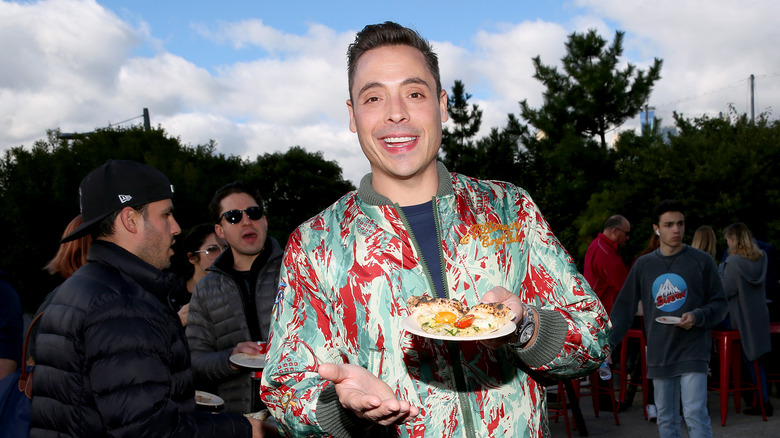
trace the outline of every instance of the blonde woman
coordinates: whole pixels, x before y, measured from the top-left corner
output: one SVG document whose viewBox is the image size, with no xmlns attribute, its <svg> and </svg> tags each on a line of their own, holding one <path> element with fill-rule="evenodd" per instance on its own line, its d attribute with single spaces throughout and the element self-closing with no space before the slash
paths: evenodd
<svg viewBox="0 0 780 438">
<path fill-rule="evenodd" d="M 729 303 L 729 314 L 730 326 L 740 332 L 744 360 L 753 361 L 758 360 L 772 349 L 769 328 L 769 312 L 766 304 L 765 287 L 767 268 L 767 256 L 757 245 L 748 227 L 742 223 L 736 223 L 727 227 L 724 232 L 728 247 L 728 257 L 718 268 Z M 767 391 L 766 377 L 763 366 L 759 363 L 764 403 L 767 415 L 772 415 L 773 410 Z M 761 408 L 757 405 L 743 411 L 749 415 L 761 415 Z M 755 382 L 754 370 L 752 366 L 748 366 L 753 382 Z"/>
</svg>

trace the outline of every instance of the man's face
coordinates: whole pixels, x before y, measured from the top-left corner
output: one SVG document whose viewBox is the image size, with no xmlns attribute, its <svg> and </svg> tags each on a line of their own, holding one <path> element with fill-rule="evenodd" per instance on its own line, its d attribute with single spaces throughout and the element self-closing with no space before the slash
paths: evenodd
<svg viewBox="0 0 780 438">
<path fill-rule="evenodd" d="M 680 249 L 683 243 L 682 241 L 685 230 L 685 224 L 684 215 L 680 212 L 673 212 L 669 211 L 661 215 L 658 225 L 654 225 L 654 229 L 660 233 L 660 244 L 674 250 Z"/>
<path fill-rule="evenodd" d="M 623 222 L 621 226 L 615 228 L 615 235 L 618 246 L 622 246 L 626 243 L 629 238 L 630 234 L 630 230 L 631 230 L 629 222 Z"/>
<path fill-rule="evenodd" d="M 259 220 L 251 220 L 244 211 L 239 222 L 231 225 L 225 218 L 221 216 L 215 228 L 218 237 L 225 239 L 233 252 L 236 259 L 242 256 L 255 256 L 261 252 L 265 244 L 267 233 L 267 219 L 264 214 Z M 224 198 L 220 203 L 220 214 L 232 210 L 245 210 L 250 207 L 260 206 L 253 197 L 245 193 L 234 193 Z"/>
<path fill-rule="evenodd" d="M 173 254 L 174 237 L 182 231 L 173 216 L 173 205 L 170 199 L 148 203 L 145 215 L 139 214 L 138 216 L 144 222 L 140 228 L 141 232 L 139 236 L 142 242 L 136 255 L 143 260 L 161 270 L 170 267 L 170 258 Z"/>
<path fill-rule="evenodd" d="M 406 180 L 420 175 L 426 170 L 435 169 L 435 161 L 441 142 L 441 124 L 447 120 L 447 101 L 446 92 L 437 93 L 435 79 L 428 69 L 421 51 L 409 46 L 399 45 L 381 47 L 367 51 L 358 59 L 351 93 L 352 99 L 347 102 L 350 115 L 350 130 L 357 134 L 364 153 L 370 162 L 375 182 L 391 180 Z"/>
</svg>

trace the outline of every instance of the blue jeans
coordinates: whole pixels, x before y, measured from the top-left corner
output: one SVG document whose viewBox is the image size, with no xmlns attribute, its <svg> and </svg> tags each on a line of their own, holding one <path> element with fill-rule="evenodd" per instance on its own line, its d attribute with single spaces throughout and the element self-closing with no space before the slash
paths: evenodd
<svg viewBox="0 0 780 438">
<path fill-rule="evenodd" d="M 679 376 L 663 379 L 653 379 L 655 401 L 658 413 L 657 423 L 660 437 L 665 438 L 673 437 L 678 438 L 682 436 L 681 429 L 681 418 L 679 410 L 680 402 L 682 397 L 683 413 L 690 438 L 712 437 L 711 421 L 707 410 L 707 373 L 688 373 Z"/>
</svg>

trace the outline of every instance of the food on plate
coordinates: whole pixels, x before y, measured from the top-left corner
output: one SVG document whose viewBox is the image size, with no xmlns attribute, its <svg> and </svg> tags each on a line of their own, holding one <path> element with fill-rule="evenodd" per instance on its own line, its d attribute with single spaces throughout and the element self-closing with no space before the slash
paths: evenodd
<svg viewBox="0 0 780 438">
<path fill-rule="evenodd" d="M 427 333 L 457 337 L 466 337 L 487 334 L 498 330 L 512 320 L 515 315 L 507 306 L 499 303 L 482 303 L 469 308 L 456 300 L 423 296 L 412 296 L 407 301 L 407 305 L 412 315 L 419 324 L 421 329 Z"/>
</svg>

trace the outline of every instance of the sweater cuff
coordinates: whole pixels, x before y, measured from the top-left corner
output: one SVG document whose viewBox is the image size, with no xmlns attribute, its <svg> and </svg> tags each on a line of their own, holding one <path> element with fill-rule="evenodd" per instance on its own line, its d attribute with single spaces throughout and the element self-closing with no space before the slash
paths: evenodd
<svg viewBox="0 0 780 438">
<path fill-rule="evenodd" d="M 321 392 L 318 399 L 316 413 L 316 420 L 324 432 L 336 438 L 347 438 L 355 436 L 365 437 L 374 424 L 372 422 L 358 418 L 353 412 L 349 411 L 343 407 L 338 398 L 334 384 L 328 384 Z"/>
<path fill-rule="evenodd" d="M 533 307 L 538 316 L 539 322 L 538 330 L 534 343 L 526 348 L 512 348 L 519 359 L 523 361 L 529 368 L 538 368 L 553 361 L 562 351 L 568 331 L 568 325 L 564 317 L 558 311 L 537 308 Z"/>
</svg>

